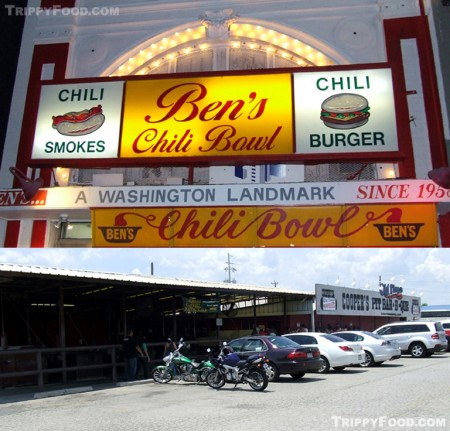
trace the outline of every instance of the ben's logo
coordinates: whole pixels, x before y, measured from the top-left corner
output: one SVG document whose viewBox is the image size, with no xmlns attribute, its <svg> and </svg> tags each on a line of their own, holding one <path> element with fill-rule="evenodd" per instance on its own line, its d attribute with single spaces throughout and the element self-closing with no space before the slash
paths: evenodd
<svg viewBox="0 0 450 431">
<path fill-rule="evenodd" d="M 99 226 L 98 228 L 102 233 L 105 240 L 110 243 L 132 243 L 136 238 L 139 231 L 143 227 L 139 226 L 127 226 L 127 223 L 124 217 L 128 213 L 123 213 L 116 216 L 114 226 Z M 138 215 L 139 214 L 129 213 L 128 214 Z"/>
<path fill-rule="evenodd" d="M 390 284 L 380 283 L 380 287 L 379 289 L 380 295 L 386 298 L 402 299 L 403 295 L 403 289 L 402 287 L 398 287 L 393 284 Z"/>
<path fill-rule="evenodd" d="M 5 207 L 10 206 L 45 206 L 47 199 L 47 190 L 38 190 L 34 195 L 32 199 L 27 199 L 23 191 L 21 190 L 0 190 L 0 205 Z"/>
<path fill-rule="evenodd" d="M 414 241 L 418 237 L 420 230 L 424 223 L 402 223 L 401 220 L 402 214 L 402 210 L 398 208 L 393 208 L 390 216 L 386 219 L 387 223 L 378 223 L 373 225 L 378 229 L 380 234 L 385 241 Z"/>
</svg>

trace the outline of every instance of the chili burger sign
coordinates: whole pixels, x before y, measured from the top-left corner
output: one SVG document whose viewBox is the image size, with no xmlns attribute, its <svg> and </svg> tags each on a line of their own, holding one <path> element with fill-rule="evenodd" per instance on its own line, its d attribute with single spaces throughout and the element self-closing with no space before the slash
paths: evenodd
<svg viewBox="0 0 450 431">
<path fill-rule="evenodd" d="M 386 68 L 376 70 L 363 70 L 348 72 L 299 73 L 294 75 L 294 94 L 296 125 L 296 152 L 301 154 L 360 152 L 395 151 L 398 147 L 391 71 Z"/>
</svg>

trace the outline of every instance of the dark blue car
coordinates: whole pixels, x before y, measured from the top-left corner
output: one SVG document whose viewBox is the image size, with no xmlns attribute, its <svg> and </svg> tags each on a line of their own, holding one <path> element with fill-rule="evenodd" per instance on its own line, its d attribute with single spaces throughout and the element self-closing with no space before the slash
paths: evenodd
<svg viewBox="0 0 450 431">
<path fill-rule="evenodd" d="M 288 374 L 297 379 L 302 378 L 306 372 L 315 372 L 322 366 L 322 362 L 320 358 L 320 350 L 316 347 L 304 347 L 285 337 L 268 335 L 264 336 L 255 335 L 255 336 L 242 337 L 226 343 L 243 359 L 255 354 L 263 354 L 269 361 L 268 363 L 270 371 L 269 376 L 269 381 L 277 381 L 282 374 Z"/>
</svg>

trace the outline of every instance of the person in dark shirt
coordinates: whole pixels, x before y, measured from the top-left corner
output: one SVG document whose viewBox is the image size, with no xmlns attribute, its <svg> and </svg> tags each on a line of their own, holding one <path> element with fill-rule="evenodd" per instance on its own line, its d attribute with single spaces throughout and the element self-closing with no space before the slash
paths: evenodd
<svg viewBox="0 0 450 431">
<path fill-rule="evenodd" d="M 143 353 L 136 340 L 133 335 L 133 330 L 129 329 L 122 343 L 124 355 L 125 363 L 125 381 L 132 381 L 136 379 L 137 367 L 137 361 L 138 355 L 143 356 Z"/>
<path fill-rule="evenodd" d="M 149 353 L 148 351 L 148 347 L 145 335 L 140 335 L 137 340 L 139 348 L 140 346 L 143 355 L 138 356 L 136 378 L 140 378 L 139 377 L 141 369 L 143 372 L 143 376 L 144 380 L 148 380 L 148 369 L 150 361 Z"/>
</svg>

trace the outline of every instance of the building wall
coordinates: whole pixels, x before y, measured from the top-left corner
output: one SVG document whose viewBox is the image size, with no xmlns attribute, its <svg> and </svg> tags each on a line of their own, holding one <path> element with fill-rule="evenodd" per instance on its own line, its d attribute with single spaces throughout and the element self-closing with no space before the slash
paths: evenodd
<svg viewBox="0 0 450 431">
<path fill-rule="evenodd" d="M 435 32 L 432 33 L 435 38 L 435 49 L 438 54 L 437 59 L 441 73 L 437 76 L 441 80 L 441 88 L 443 112 L 443 116 L 445 127 L 445 133 L 447 149 L 447 154 L 450 155 L 450 109 L 450 50 L 447 42 L 450 40 L 450 5 L 448 1 L 435 1 L 431 2 L 432 10 L 432 17 L 434 22 Z"/>
</svg>

